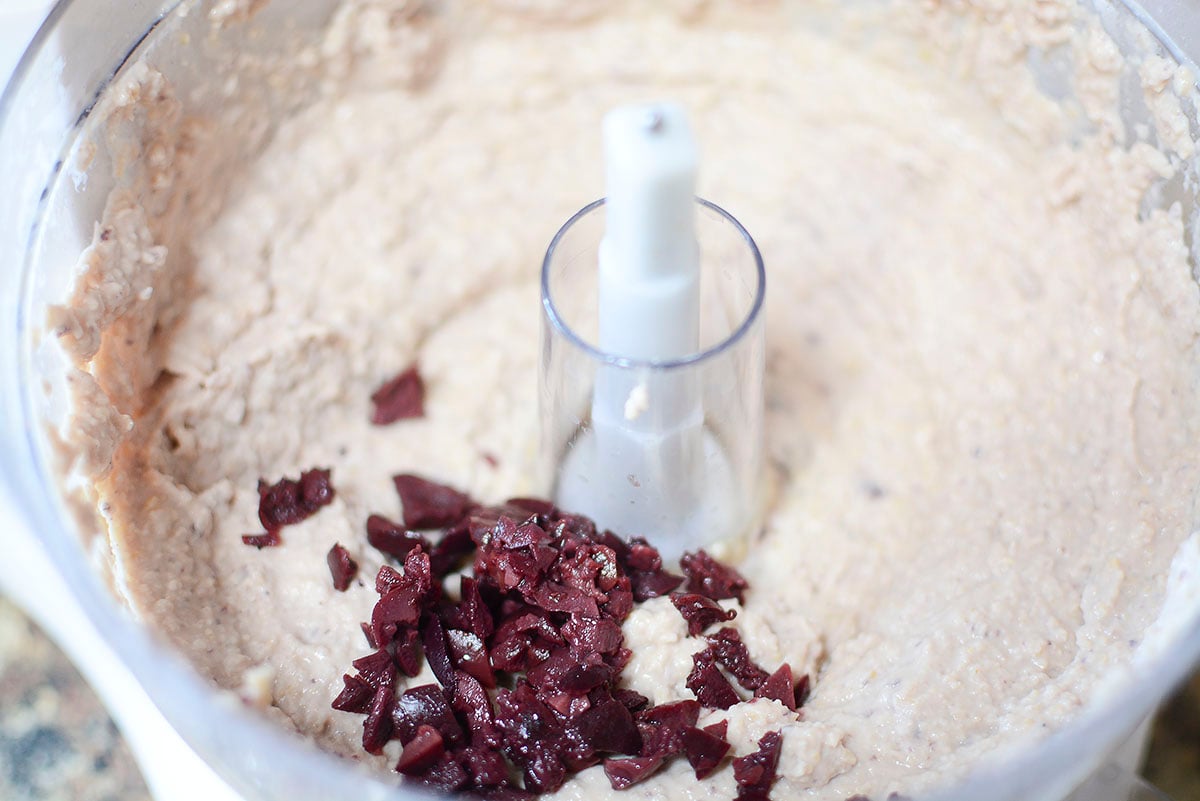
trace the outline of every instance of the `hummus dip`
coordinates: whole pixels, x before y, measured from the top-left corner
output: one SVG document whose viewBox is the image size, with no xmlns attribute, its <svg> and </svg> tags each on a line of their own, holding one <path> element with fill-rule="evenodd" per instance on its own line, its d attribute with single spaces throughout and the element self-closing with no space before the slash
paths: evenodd
<svg viewBox="0 0 1200 801">
<path fill-rule="evenodd" d="M 600 118 L 611 106 L 667 98 L 688 107 L 704 154 L 700 193 L 727 208 L 753 232 L 767 263 L 767 435 L 772 488 L 768 517 L 738 566 L 752 586 L 736 621 L 757 662 L 813 675 L 813 695 L 799 714 L 766 699 L 701 719 L 727 718 L 735 755 L 749 753 L 765 731 L 784 732 L 776 799 L 919 795 L 1059 729 L 1170 639 L 1169 576 L 1195 575 L 1200 298 L 1187 257 L 1182 206 L 1154 202 L 1193 147 L 1184 114 L 1191 76 L 1152 51 L 1130 63 L 1093 19 L 1069 2 L 926 3 L 848 11 L 767 0 L 612 2 L 346 0 L 318 43 L 298 51 L 291 65 L 245 64 L 283 85 L 300 73 L 314 76 L 309 97 L 274 128 L 265 105 L 228 99 L 239 115 L 226 125 L 207 117 L 146 58 L 127 66 L 99 103 L 93 129 L 117 181 L 72 295 L 50 318 L 74 364 L 75 419 L 62 444 L 84 473 L 115 561 L 114 582 L 138 615 L 213 679 L 328 750 L 391 767 L 396 744 L 378 759 L 361 753 L 361 717 L 330 709 L 352 660 L 368 652 L 359 629 L 377 599 L 370 582 L 384 558 L 365 542 L 366 516 L 401 514 L 390 475 L 410 471 L 463 488 L 485 502 L 535 492 L 538 267 L 552 233 L 571 214 L 602 191 Z M 698 641 L 665 598 L 638 607 L 623 627 L 633 657 L 624 680 L 656 703 L 692 697 L 684 685 Z M 336 500 L 262 551 L 241 542 L 258 529 L 256 485 L 315 466 L 332 468 Z M 425 417 L 372 427 L 371 392 L 415 361 L 428 385 Z M 737 790 L 728 768 L 699 784 L 684 760 L 627 792 L 634 798 L 732 798 Z M 263 3 L 200 4 L 219 37 L 254 23 Z M 339 541 L 362 567 L 348 592 L 334 591 L 324 554 Z M 611 792 L 598 767 L 576 776 L 558 795 L 581 799 Z M 1144 101 L 1147 124 L 1127 129 L 1117 114 L 1122 80 Z M 1026 64 L 1058 59 L 1061 87 L 1036 79 Z"/>
</svg>

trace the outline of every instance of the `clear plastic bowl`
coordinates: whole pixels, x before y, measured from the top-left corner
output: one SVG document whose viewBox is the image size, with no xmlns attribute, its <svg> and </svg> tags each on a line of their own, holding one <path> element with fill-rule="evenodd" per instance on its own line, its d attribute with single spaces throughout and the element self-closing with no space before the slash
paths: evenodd
<svg viewBox="0 0 1200 801">
<path fill-rule="evenodd" d="M 332 12 L 334 0 L 274 2 L 248 24 L 232 30 L 225 48 L 211 48 L 205 37 L 181 35 L 205 23 L 199 9 L 179 20 L 175 0 L 64 0 L 58 4 L 28 50 L 0 102 L 0 172 L 6 189 L 0 196 L 0 477 L 20 518 L 9 530 L 0 569 L 0 585 L 28 608 L 81 664 L 85 630 L 115 662 L 102 669 L 92 665 L 91 677 L 126 670 L 170 726 L 213 772 L 244 798 L 302 801 L 352 796 L 361 800 L 415 797 L 417 793 L 374 778 L 349 761 L 333 758 L 228 699 L 137 623 L 96 572 L 90 537 L 69 512 L 51 463 L 47 432 L 66 411 L 52 379 L 58 369 L 39 346 L 45 304 L 66 296 L 79 252 L 87 245 L 109 189 L 94 169 L 87 177 L 73 167 L 81 132 L 97 97 L 131 54 L 149 52 L 153 63 L 184 89 L 215 85 L 231 76 L 230 46 L 243 53 L 268 54 L 315 37 Z M 1044 743 L 935 796 L 946 801 L 1033 801 L 1065 798 L 1099 768 L 1200 659 L 1200 620 L 1195 620 L 1158 659 L 1141 670 L 1135 687 L 1092 708 Z M 1159 21 L 1177 37 L 1173 42 L 1156 23 L 1148 24 L 1160 46 L 1181 60 L 1191 43 L 1200 44 L 1200 13 L 1189 5 L 1161 2 Z M 1134 19 L 1142 13 L 1123 4 L 1098 0 L 1093 8 L 1123 48 L 1139 47 Z M 1085 797 L 1107 801 L 1133 797 L 1129 778 L 1100 772 Z M 1194 211 L 1194 175 L 1165 194 Z M 120 720 L 121 696 L 107 698 Z M 276 119 L 289 108 L 282 102 L 270 110 Z M 81 617 L 62 620 L 64 609 Z M 144 765 L 154 756 L 141 753 Z"/>
</svg>

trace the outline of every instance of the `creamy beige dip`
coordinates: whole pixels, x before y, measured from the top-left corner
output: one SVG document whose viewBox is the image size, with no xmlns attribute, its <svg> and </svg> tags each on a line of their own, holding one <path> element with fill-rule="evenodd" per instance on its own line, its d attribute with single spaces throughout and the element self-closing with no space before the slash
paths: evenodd
<svg viewBox="0 0 1200 801">
<path fill-rule="evenodd" d="M 83 449 L 118 564 L 115 578 L 135 610 L 221 687 L 237 690 L 328 750 L 360 757 L 361 717 L 330 710 L 351 660 L 368 652 L 357 624 L 369 617 L 380 556 L 364 540 L 367 514 L 400 515 L 390 475 L 413 470 L 491 500 L 531 492 L 536 443 L 537 268 L 553 230 L 601 190 L 599 118 L 615 104 L 663 98 L 687 105 L 704 154 L 700 192 L 733 212 L 754 234 L 768 265 L 767 441 L 773 482 L 768 520 L 739 566 L 753 587 L 737 621 L 757 660 L 813 673 L 815 693 L 800 715 L 765 700 L 724 712 L 736 754 L 748 753 L 764 731 L 782 728 L 785 740 L 776 799 L 919 794 L 1061 726 L 1151 647 L 1145 633 L 1161 614 L 1171 562 L 1195 523 L 1199 295 L 1186 259 L 1181 210 L 1142 202 L 1192 147 L 1177 92 L 1190 92 L 1189 76 L 1154 56 L 1135 66 L 1157 134 L 1126 130 L 1115 114 L 1122 60 L 1111 40 L 1069 4 L 1005 2 L 878 12 L 888 24 L 826 37 L 809 31 L 810 9 L 774 2 L 501 2 L 348 2 L 303 62 L 327 76 L 318 99 L 286 120 L 253 161 L 213 174 L 203 166 L 225 131 L 189 115 L 187 102 L 145 62 L 130 68 L 102 104 L 115 149 L 131 146 L 142 167 L 110 202 L 72 300 L 52 317 L 79 366 L 76 448 Z M 624 627 L 633 656 L 626 683 L 659 702 L 682 697 L 696 641 L 662 598 L 637 609 Z M 308 521 L 284 530 L 282 548 L 247 548 L 240 535 L 258 531 L 256 481 L 331 466 L 338 498 Z M 427 417 L 381 428 L 369 425 L 371 391 L 415 359 L 428 383 Z M 684 761 L 628 793 L 639 798 L 733 798 L 730 769 L 699 785 Z M 1074 101 L 1055 102 L 1024 67 L 1032 48 L 1058 48 Z M 344 594 L 333 589 L 324 554 L 338 541 L 361 563 L 360 579 Z M 564 787 L 564 799 L 610 792 L 596 768 Z M 232 26 L 262 4 L 225 3 L 213 18 Z"/>
</svg>

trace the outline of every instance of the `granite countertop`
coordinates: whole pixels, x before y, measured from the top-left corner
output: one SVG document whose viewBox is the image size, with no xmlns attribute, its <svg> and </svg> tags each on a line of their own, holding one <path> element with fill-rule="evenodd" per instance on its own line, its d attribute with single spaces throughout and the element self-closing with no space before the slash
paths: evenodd
<svg viewBox="0 0 1200 801">
<path fill-rule="evenodd" d="M 7 801 L 150 801 L 151 797 L 126 744 L 101 703 L 63 653 L 12 604 L 0 596 L 0 799 Z"/>
<path fill-rule="evenodd" d="M 129 751 L 103 706 L 63 654 L 12 604 L 0 598 L 0 799 L 7 801 L 150 801 L 150 796 Z M 1200 671 L 1166 705 L 1155 726 L 1145 773 L 1150 781 L 1178 801 L 1200 800 Z"/>
</svg>

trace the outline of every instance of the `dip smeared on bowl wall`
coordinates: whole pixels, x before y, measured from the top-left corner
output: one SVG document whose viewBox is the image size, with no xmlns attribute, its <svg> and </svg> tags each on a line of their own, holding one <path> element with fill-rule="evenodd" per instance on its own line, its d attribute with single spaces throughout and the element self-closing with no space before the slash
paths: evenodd
<svg viewBox="0 0 1200 801">
<path fill-rule="evenodd" d="M 1094 17 L 1061 2 L 820 10 L 784 2 L 561 3 L 347 2 L 338 7 L 321 42 L 279 60 L 231 59 L 240 80 L 200 88 L 168 82 L 150 56 L 130 62 L 99 101 L 79 151 L 116 181 L 71 295 L 49 317 L 56 339 L 72 360 L 73 419 L 62 436 L 98 530 L 112 545 L 114 581 L 140 616 L 212 679 L 336 754 L 361 755 L 362 716 L 332 709 L 379 597 L 370 581 L 388 562 L 363 525 L 371 514 L 402 515 L 391 475 L 415 473 L 459 487 L 486 504 L 534 492 L 537 267 L 554 228 L 602 185 L 594 136 L 606 108 L 667 95 L 688 107 L 707 161 L 701 187 L 751 228 L 772 274 L 767 323 L 767 436 L 772 479 L 770 516 L 735 568 L 750 584 L 743 600 L 727 602 L 752 661 L 814 679 L 802 716 L 768 698 L 721 712 L 733 758 L 779 748 L 773 798 L 920 795 L 1041 739 L 1126 686 L 1178 631 L 1195 559 L 1198 292 L 1190 270 L 1178 170 L 1192 154 L 1189 74 L 1158 54 L 1126 59 Z M 629 659 L 618 686 L 658 706 L 692 699 L 693 655 L 707 648 L 665 595 L 642 603 L 621 624 Z M 317 466 L 332 470 L 337 492 L 316 514 L 287 527 L 277 548 L 249 548 L 240 538 L 257 530 L 258 483 Z M 736 770 L 718 770 L 698 785 L 691 765 L 680 759 L 627 793 L 735 797 Z M 373 425 L 371 395 L 415 362 L 420 365 L 424 411 L 383 427 Z M 190 5 L 213 26 L 206 48 L 246 35 L 272 4 Z M 599 766 L 574 776 L 558 793 L 574 799 L 611 792 Z M 334 588 L 327 556 L 336 543 L 359 568 L 344 592 Z M 1119 104 L 1141 104 L 1147 124 L 1126 126 Z M 394 740 L 376 760 L 387 771 L 402 757 Z M 1056 80 L 1037 80 L 1028 65 L 1043 65 Z"/>
</svg>

